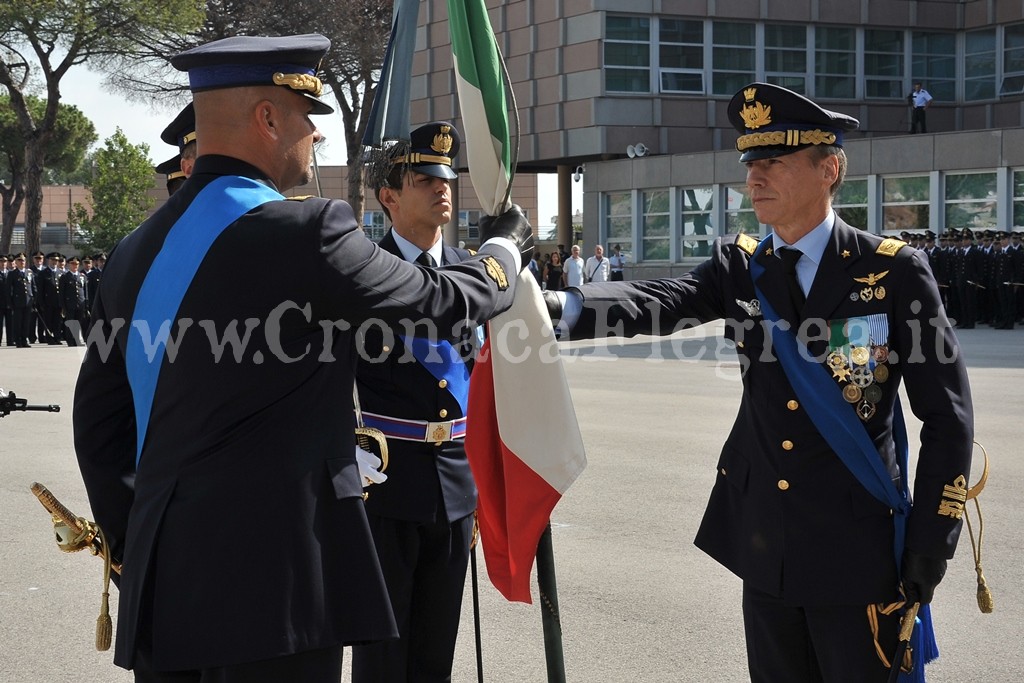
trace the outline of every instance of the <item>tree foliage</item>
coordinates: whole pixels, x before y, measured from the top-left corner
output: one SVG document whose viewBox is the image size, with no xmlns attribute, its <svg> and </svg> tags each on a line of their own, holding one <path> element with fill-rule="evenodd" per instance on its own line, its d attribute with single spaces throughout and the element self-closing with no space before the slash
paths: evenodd
<svg viewBox="0 0 1024 683">
<path fill-rule="evenodd" d="M 9 97 L 0 94 L 0 212 L 2 216 L 2 228 L 0 232 L 0 254 L 9 252 L 14 225 L 24 199 L 24 179 L 26 171 L 25 150 L 25 139 Z M 46 172 L 48 182 L 67 184 L 80 182 L 78 174 L 89 147 L 97 140 L 95 128 L 90 120 L 75 106 L 60 104 L 58 108 L 55 124 L 55 134 L 50 146 Z M 28 94 L 24 100 L 31 115 L 38 120 L 43 117 L 46 106 L 46 102 Z"/>
<path fill-rule="evenodd" d="M 192 30 L 202 22 L 202 0 L 20 0 L 0 2 L 0 84 L 6 88 L 25 143 L 25 166 L 24 187 L 26 223 L 26 246 L 29 250 L 38 249 L 42 202 L 42 179 L 53 149 L 60 97 L 60 81 L 71 67 L 88 62 L 104 63 L 131 52 L 139 35 L 177 34 Z M 27 100 L 28 95 L 42 95 L 46 105 L 41 116 L 33 114 Z"/>
<path fill-rule="evenodd" d="M 68 225 L 77 225 L 81 241 L 76 246 L 92 251 L 109 251 L 115 244 L 143 221 L 154 202 L 148 192 L 153 186 L 153 170 L 149 157 L 149 146 L 145 144 L 132 145 L 119 127 L 115 133 L 104 141 L 104 146 L 91 155 L 90 164 L 95 176 L 85 185 L 91 192 L 90 208 L 77 202 L 68 214 Z"/>
<path fill-rule="evenodd" d="M 181 51 L 209 41 L 236 35 L 285 35 L 315 32 L 323 34 L 332 41 L 332 46 L 322 65 L 323 79 L 334 95 L 342 121 L 349 173 L 348 200 L 358 216 L 362 215 L 363 200 L 361 144 L 390 30 L 393 0 L 342 0 L 331 2 L 320 0 L 206 0 L 206 20 L 198 29 L 175 35 L 138 34 L 136 44 L 118 60 L 112 60 L 108 73 L 115 88 L 131 96 L 146 98 L 166 98 L 185 91 L 182 75 L 168 68 L 170 57 Z M 327 145 L 337 136 L 328 128 L 321 131 L 328 139 Z"/>
</svg>

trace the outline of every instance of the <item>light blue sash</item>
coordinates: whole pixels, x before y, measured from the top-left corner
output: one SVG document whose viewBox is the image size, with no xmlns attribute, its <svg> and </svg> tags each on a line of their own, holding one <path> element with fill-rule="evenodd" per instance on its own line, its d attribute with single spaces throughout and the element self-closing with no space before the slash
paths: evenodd
<svg viewBox="0 0 1024 683">
<path fill-rule="evenodd" d="M 437 379 L 446 381 L 446 388 L 459 404 L 463 416 L 467 411 L 470 372 L 468 368 L 456 349 L 447 340 L 435 341 L 425 338 L 402 336 L 402 340 L 411 351 L 416 360 Z"/>
<path fill-rule="evenodd" d="M 164 360 L 166 343 L 182 300 L 212 244 L 229 225 L 256 207 L 271 201 L 285 199 L 280 193 L 256 181 L 238 176 L 223 176 L 205 186 L 169 231 L 161 248 L 152 263 L 140 289 L 133 312 L 126 352 L 126 369 L 133 396 L 136 420 L 137 440 L 136 468 L 139 463 L 146 435 L 160 370 Z"/>
<path fill-rule="evenodd" d="M 898 395 L 894 402 L 893 430 L 901 481 L 899 489 L 895 486 L 863 424 L 855 414 L 822 364 L 799 351 L 797 337 L 789 327 L 780 328 L 778 314 L 756 283 L 766 269 L 757 260 L 771 240 L 771 234 L 760 245 L 748 262 L 760 308 L 765 319 L 773 324 L 768 327 L 773 347 L 799 400 L 819 432 L 848 469 L 871 495 L 892 509 L 894 524 L 894 556 L 898 573 L 900 571 L 906 533 L 907 519 L 912 506 L 907 476 L 909 452 L 907 432 Z M 923 681 L 924 664 L 938 656 L 937 649 L 916 647 L 914 651 L 925 661 L 917 660 L 911 678 L 902 673 L 900 681 Z M 929 605 L 922 605 L 918 617 L 919 628 L 914 628 L 914 638 L 934 641 Z"/>
</svg>

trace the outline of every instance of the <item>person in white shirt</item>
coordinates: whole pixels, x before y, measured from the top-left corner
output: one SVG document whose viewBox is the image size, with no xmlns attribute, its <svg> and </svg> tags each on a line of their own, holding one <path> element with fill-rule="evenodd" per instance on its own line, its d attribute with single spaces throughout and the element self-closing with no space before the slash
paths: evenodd
<svg viewBox="0 0 1024 683">
<path fill-rule="evenodd" d="M 571 249 L 571 254 L 564 264 L 564 269 L 567 287 L 578 287 L 584 284 L 584 271 L 585 263 L 580 254 L 580 247 L 574 244 Z"/>
<path fill-rule="evenodd" d="M 933 97 L 923 88 L 921 83 L 915 83 L 913 87 L 913 92 L 907 97 L 912 109 L 911 128 L 910 133 L 915 134 L 919 132 L 923 133 L 927 133 L 926 118 L 926 110 L 931 104 Z"/>
<path fill-rule="evenodd" d="M 604 250 L 602 245 L 596 245 L 594 256 L 587 259 L 585 270 L 587 282 L 606 282 L 610 281 L 610 273 L 611 269 L 609 260 L 604 257 Z"/>
<path fill-rule="evenodd" d="M 612 250 L 612 254 L 609 258 L 611 273 L 611 281 L 622 281 L 624 278 L 624 266 L 626 262 L 626 258 L 621 252 L 621 246 L 617 243 Z"/>
</svg>

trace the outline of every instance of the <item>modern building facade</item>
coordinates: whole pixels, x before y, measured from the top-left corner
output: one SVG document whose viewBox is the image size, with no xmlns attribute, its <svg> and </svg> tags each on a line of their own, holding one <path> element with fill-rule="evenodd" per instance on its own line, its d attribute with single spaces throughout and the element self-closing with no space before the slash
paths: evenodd
<svg viewBox="0 0 1024 683">
<path fill-rule="evenodd" d="M 684 271 L 705 254 L 715 236 L 736 231 L 765 234 L 749 207 L 743 186 L 744 170 L 733 147 L 737 136 L 725 113 L 732 94 L 755 80 L 783 85 L 861 120 L 861 131 L 846 137 L 851 169 L 836 208 L 848 221 L 873 232 L 1024 227 L 1024 3 L 1019 0 L 636 0 L 488 0 L 491 20 L 507 62 L 520 117 L 519 172 L 559 172 L 560 195 L 567 196 L 572 173 L 580 172 L 584 181 L 584 243 L 621 244 L 643 276 Z M 412 120 L 448 119 L 460 126 L 445 0 L 424 0 L 421 8 L 413 87 Z M 909 135 L 910 113 L 907 97 L 918 81 L 936 98 L 927 113 L 928 134 Z"/>
</svg>

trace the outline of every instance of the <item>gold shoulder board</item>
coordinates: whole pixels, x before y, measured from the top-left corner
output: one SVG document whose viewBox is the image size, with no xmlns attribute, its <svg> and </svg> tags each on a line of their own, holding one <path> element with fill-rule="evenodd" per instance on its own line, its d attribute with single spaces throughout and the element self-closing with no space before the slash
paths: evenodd
<svg viewBox="0 0 1024 683">
<path fill-rule="evenodd" d="M 739 234 L 737 237 L 736 243 L 738 247 L 749 255 L 753 255 L 758 245 L 758 241 L 746 234 Z"/>
<path fill-rule="evenodd" d="M 907 245 L 907 242 L 892 238 L 885 238 L 881 243 L 876 250 L 876 253 L 882 255 L 891 257 L 895 256 L 898 251 Z"/>
<path fill-rule="evenodd" d="M 287 200 L 302 201 L 315 196 L 313 195 L 300 195 L 298 196 L 294 196 L 286 197 Z"/>
</svg>

